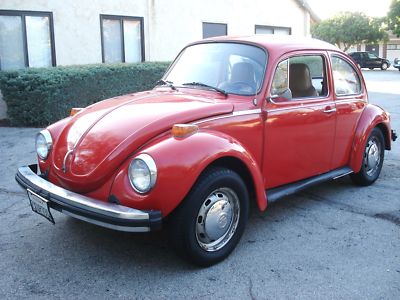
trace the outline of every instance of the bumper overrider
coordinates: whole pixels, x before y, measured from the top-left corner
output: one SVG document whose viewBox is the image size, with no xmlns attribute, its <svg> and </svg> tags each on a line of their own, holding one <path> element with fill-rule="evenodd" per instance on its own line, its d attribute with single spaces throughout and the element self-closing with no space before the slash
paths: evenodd
<svg viewBox="0 0 400 300">
<path fill-rule="evenodd" d="M 37 174 L 37 164 L 20 167 L 15 177 L 19 185 L 29 193 L 34 194 L 47 200 L 48 207 L 78 219 L 104 227 L 120 231 L 133 232 L 146 232 L 160 229 L 162 224 L 162 216 L 160 211 L 144 211 L 135 209 L 117 204 L 104 202 L 81 195 L 70 191 L 53 184 Z"/>
</svg>

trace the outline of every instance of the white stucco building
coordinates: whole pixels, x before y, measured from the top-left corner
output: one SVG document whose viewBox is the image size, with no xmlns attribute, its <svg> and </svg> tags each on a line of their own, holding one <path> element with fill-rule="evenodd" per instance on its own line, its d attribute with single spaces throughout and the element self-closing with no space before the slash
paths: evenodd
<svg viewBox="0 0 400 300">
<path fill-rule="evenodd" d="M 78 1 L 68 0 L 1 0 L 0 5 L 0 69 L 12 69 L 24 67 L 42 67 L 56 65 L 88 64 L 106 62 L 167 61 L 172 60 L 183 46 L 190 42 L 214 35 L 245 35 L 260 33 L 290 34 L 299 36 L 308 36 L 310 31 L 310 20 L 314 15 L 304 0 L 184 0 L 82 0 Z"/>
</svg>

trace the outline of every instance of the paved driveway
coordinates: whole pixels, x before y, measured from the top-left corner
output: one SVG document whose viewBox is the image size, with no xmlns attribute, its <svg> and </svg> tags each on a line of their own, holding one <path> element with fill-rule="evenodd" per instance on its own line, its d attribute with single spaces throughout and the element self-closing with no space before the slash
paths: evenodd
<svg viewBox="0 0 400 300">
<path fill-rule="evenodd" d="M 293 298 L 319 299 L 334 298 L 361 299 L 400 299 L 400 143 L 395 143 L 393 151 L 387 153 L 381 178 L 372 186 L 364 188 L 355 187 L 348 178 L 325 184 L 290 197 L 272 206 L 263 215 L 253 208 L 247 228 L 241 242 L 229 258 L 218 265 L 205 269 L 192 267 L 179 259 L 168 245 L 166 234 L 162 232 L 145 235 L 115 232 L 78 221 L 55 212 L 56 225 L 52 225 L 44 219 L 31 212 L 26 195 L 18 188 L 13 178 L 17 166 L 35 161 L 34 136 L 38 129 L 0 128 L 0 298 L 77 298 L 81 299 L 104 298 L 164 298 L 177 299 L 190 298 L 270 299 Z M 370 92 L 370 101 L 379 104 L 391 111 L 394 127 L 400 130 L 400 71 L 365 71 L 365 75 Z"/>
</svg>

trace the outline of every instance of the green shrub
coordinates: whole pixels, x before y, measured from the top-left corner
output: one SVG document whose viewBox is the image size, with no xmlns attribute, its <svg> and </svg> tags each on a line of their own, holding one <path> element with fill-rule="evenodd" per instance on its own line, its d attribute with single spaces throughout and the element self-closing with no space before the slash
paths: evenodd
<svg viewBox="0 0 400 300">
<path fill-rule="evenodd" d="M 169 63 L 151 62 L 135 64 L 104 64 L 36 69 L 27 69 L 15 71 L 6 71 L 0 72 L 0 87 L 4 100 L 7 104 L 7 113 L 12 126 L 45 126 L 65 117 L 69 114 L 71 107 L 84 107 L 101 100 L 129 93 L 152 89 L 157 81 L 161 78 Z"/>
</svg>

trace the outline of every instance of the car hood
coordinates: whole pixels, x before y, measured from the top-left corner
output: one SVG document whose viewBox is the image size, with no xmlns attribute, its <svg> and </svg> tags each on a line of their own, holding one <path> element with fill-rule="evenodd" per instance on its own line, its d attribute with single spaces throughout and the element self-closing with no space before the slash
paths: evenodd
<svg viewBox="0 0 400 300">
<path fill-rule="evenodd" d="M 229 113 L 233 111 L 233 104 L 226 102 L 220 102 L 200 96 L 183 94 L 176 92 L 166 92 L 154 90 L 148 92 L 126 95 L 114 98 L 94 104 L 71 118 L 61 133 L 55 144 L 52 153 L 53 168 L 61 184 L 66 187 L 81 192 L 87 192 L 96 188 L 106 180 L 118 167 L 124 160 L 150 139 L 170 129 L 177 123 L 185 123 L 211 116 Z"/>
</svg>

